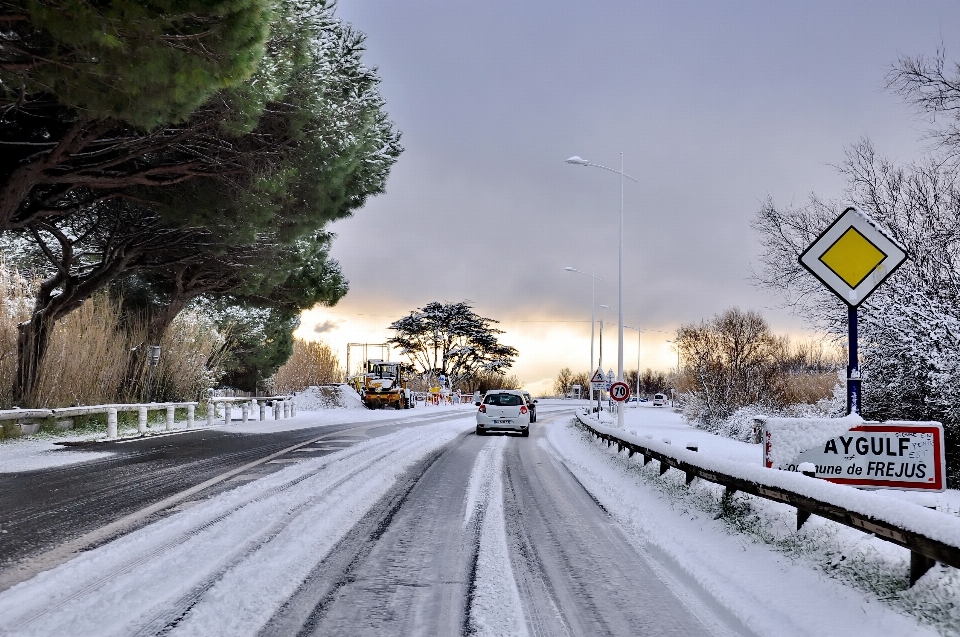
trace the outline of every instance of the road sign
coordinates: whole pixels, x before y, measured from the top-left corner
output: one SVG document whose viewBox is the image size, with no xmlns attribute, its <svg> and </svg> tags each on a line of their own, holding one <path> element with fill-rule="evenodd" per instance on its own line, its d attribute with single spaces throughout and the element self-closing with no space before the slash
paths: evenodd
<svg viewBox="0 0 960 637">
<path fill-rule="evenodd" d="M 857 307 L 889 276 L 907 259 L 906 252 L 878 228 L 862 213 L 854 207 L 848 207 L 799 257 L 800 264 L 814 275 L 829 289 L 850 306 Z"/>
<path fill-rule="evenodd" d="M 906 251 L 888 237 L 865 215 L 854 207 L 848 207 L 840 215 L 799 257 L 799 263 L 848 305 L 847 412 L 853 414 L 860 414 L 861 379 L 858 354 L 858 306 L 907 259 Z"/>
<path fill-rule="evenodd" d="M 774 468 L 795 472 L 801 462 L 810 462 L 817 466 L 815 476 L 831 482 L 865 488 L 890 488 L 902 490 L 945 491 L 945 453 L 942 424 L 934 422 L 888 422 L 884 423 L 869 423 L 850 428 L 845 434 L 832 438 L 814 448 L 801 452 L 789 461 L 782 462 Z M 770 433 L 766 433 L 769 442 L 765 446 L 765 464 L 773 469 L 772 454 L 777 450 L 770 448 Z"/>
<path fill-rule="evenodd" d="M 617 402 L 621 402 L 625 401 L 629 398 L 630 392 L 629 386 L 623 382 L 615 382 L 610 387 L 609 393 L 611 398 Z"/>
<path fill-rule="evenodd" d="M 602 391 L 606 389 L 606 380 L 603 374 L 602 369 L 598 368 L 593 375 L 590 380 L 591 390 L 596 391 Z"/>
</svg>

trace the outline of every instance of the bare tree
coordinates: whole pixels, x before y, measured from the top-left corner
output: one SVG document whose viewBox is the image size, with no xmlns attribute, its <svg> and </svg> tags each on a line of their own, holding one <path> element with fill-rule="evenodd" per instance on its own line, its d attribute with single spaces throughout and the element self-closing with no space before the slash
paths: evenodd
<svg viewBox="0 0 960 637">
<path fill-rule="evenodd" d="M 559 372 L 554 384 L 554 390 L 556 394 L 562 397 L 566 396 L 571 390 L 573 383 L 574 374 L 569 367 L 564 367 Z"/>
<path fill-rule="evenodd" d="M 863 414 L 872 418 L 910 418 L 960 422 L 960 411 L 954 398 L 960 387 L 960 246 L 960 187 L 951 161 L 936 155 L 915 163 L 898 165 L 877 156 L 870 142 L 863 141 L 850 148 L 840 173 L 847 179 L 846 199 L 855 203 L 887 233 L 906 248 L 910 259 L 861 306 L 859 315 L 864 386 Z M 819 329 L 833 335 L 838 345 L 846 342 L 846 307 L 798 265 L 796 258 L 836 216 L 845 204 L 812 197 L 801 207 L 779 207 L 768 201 L 759 211 L 754 224 L 764 247 L 757 283 L 782 294 L 785 303 Z"/>
</svg>

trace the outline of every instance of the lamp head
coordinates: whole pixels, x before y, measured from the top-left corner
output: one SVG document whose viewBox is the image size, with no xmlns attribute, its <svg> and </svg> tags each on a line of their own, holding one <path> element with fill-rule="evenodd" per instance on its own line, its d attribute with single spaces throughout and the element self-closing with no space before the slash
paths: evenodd
<svg viewBox="0 0 960 637">
<path fill-rule="evenodd" d="M 573 272 L 578 271 L 574 268 L 569 266 L 564 268 L 565 271 Z"/>
<path fill-rule="evenodd" d="M 572 156 L 564 161 L 569 164 L 580 165 L 588 165 L 590 162 L 578 156 Z"/>
</svg>

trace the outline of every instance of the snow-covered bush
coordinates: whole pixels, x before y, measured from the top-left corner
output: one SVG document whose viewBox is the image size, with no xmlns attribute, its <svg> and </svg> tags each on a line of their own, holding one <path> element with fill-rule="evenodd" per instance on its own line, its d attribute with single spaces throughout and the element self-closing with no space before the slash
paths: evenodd
<svg viewBox="0 0 960 637">
<path fill-rule="evenodd" d="M 758 416 L 804 418 L 826 418 L 843 416 L 845 409 L 845 388 L 838 378 L 831 394 L 813 403 L 802 402 L 780 405 L 760 402 L 740 407 L 728 417 L 714 421 L 707 421 L 697 418 L 693 409 L 688 410 L 690 402 L 696 402 L 697 398 L 690 394 L 684 395 L 683 412 L 686 419 L 698 427 L 720 435 L 746 442 L 758 442 L 754 419 Z"/>
<path fill-rule="evenodd" d="M 791 343 L 786 337 L 774 335 L 760 314 L 732 308 L 706 322 L 680 327 L 675 340 L 682 362 L 681 370 L 676 380 L 685 417 L 699 427 L 743 440 L 752 438 L 752 416 L 759 413 L 780 414 L 809 411 L 822 401 L 831 398 L 836 381 L 837 356 L 815 343 Z"/>
</svg>

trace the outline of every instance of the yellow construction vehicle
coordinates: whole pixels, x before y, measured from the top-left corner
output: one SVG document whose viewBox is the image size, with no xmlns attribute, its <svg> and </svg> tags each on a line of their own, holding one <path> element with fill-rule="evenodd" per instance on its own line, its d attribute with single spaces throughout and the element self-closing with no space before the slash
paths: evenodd
<svg viewBox="0 0 960 637">
<path fill-rule="evenodd" d="M 353 378 L 354 386 L 366 407 L 373 409 L 391 406 L 397 409 L 406 409 L 415 407 L 415 401 L 407 385 L 408 366 L 402 363 L 394 362 L 388 362 L 378 359 L 368 359 L 365 364 L 364 371 Z"/>
</svg>

